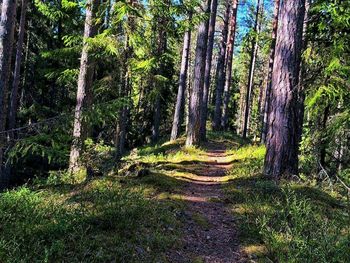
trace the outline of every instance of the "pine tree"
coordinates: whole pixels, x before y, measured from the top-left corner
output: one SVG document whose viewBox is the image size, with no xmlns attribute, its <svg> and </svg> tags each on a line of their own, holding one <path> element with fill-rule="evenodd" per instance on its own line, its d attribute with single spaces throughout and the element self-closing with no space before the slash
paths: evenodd
<svg viewBox="0 0 350 263">
<path fill-rule="evenodd" d="M 265 158 L 264 173 L 269 176 L 277 179 L 284 175 L 293 175 L 298 174 L 298 159 L 299 137 L 298 132 L 295 126 L 298 120 L 298 96 L 297 89 L 299 82 L 300 67 L 302 46 L 303 25 L 305 10 L 305 0 L 292 1 L 281 1 L 279 17 L 279 24 L 277 32 L 275 59 L 272 76 L 271 103 L 271 108 L 269 120 L 269 127 L 267 141 L 267 152 Z"/>
<path fill-rule="evenodd" d="M 97 32 L 96 18 L 98 6 L 100 2 L 97 0 L 88 0 L 86 7 L 86 15 L 84 33 L 84 40 L 83 49 L 81 55 L 77 94 L 76 105 L 74 115 L 73 140 L 71 147 L 69 166 L 69 171 L 73 173 L 78 171 L 81 168 L 79 163 L 83 147 L 84 142 L 87 137 L 88 125 L 84 120 L 84 112 L 91 106 L 92 100 L 92 90 L 94 67 L 94 60 L 89 49 L 88 39 L 94 37 Z"/>
</svg>

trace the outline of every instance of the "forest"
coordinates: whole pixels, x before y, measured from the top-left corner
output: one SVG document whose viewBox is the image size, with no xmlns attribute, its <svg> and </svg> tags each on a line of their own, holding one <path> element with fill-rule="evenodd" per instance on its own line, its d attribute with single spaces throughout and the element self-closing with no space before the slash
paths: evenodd
<svg viewBox="0 0 350 263">
<path fill-rule="evenodd" d="M 0 24 L 0 262 L 124 262 L 225 263 L 240 262 L 343 263 L 350 262 L 350 0 L 0 0 L 1 13 Z"/>
</svg>

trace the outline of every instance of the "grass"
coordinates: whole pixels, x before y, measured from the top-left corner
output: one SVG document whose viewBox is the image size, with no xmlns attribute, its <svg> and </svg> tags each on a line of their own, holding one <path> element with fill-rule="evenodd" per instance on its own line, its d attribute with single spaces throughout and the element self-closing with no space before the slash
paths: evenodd
<svg viewBox="0 0 350 263">
<path fill-rule="evenodd" d="M 278 184 L 262 176 L 261 172 L 265 150 L 262 146 L 246 145 L 231 151 L 234 166 L 229 175 L 230 183 L 225 186 L 226 195 L 231 204 L 232 212 L 238 221 L 237 225 L 240 229 L 240 238 L 243 250 L 253 259 L 258 262 L 350 262 L 350 230 L 349 211 L 347 207 L 345 197 L 336 189 L 330 189 L 316 184 L 311 180 L 297 182 L 283 181 Z"/>
<path fill-rule="evenodd" d="M 180 139 L 176 142 L 138 148 L 123 159 L 128 163 L 136 163 L 140 162 L 161 165 L 153 168 L 146 174 L 138 177 L 135 172 L 127 176 L 119 176 L 108 171 L 104 176 L 95 177 L 88 181 L 84 182 L 85 173 L 80 173 L 72 179 L 69 174 L 62 172 L 51 172 L 49 178 L 34 180 L 33 184 L 14 189 L 0 194 L 0 262 L 7 262 L 166 262 L 166 251 L 177 246 L 180 235 L 179 231 L 182 219 L 180 211 L 185 210 L 183 197 L 178 191 L 183 185 L 183 181 L 176 179 L 184 173 L 172 171 L 164 166 L 169 165 L 178 165 L 205 160 L 204 151 L 200 149 L 183 147 L 184 141 Z"/>
<path fill-rule="evenodd" d="M 0 194 L 0 262 L 166 262 L 166 251 L 177 247 L 183 218 L 181 214 L 186 208 L 185 197 L 180 193 L 185 181 L 194 179 L 202 164 L 207 162 L 208 158 L 205 153 L 206 145 L 201 148 L 183 148 L 184 140 L 180 139 L 174 142 L 144 147 L 134 150 L 123 159 L 125 163 L 147 163 L 148 172 L 139 177 L 135 171 L 127 176 L 119 176 L 109 172 L 103 176 L 83 182 L 81 173 L 74 181 L 66 173 L 52 173 L 48 179 L 36 181 L 33 185 L 20 187 Z M 240 240 L 243 250 L 256 262 L 350 262 L 349 212 L 344 197 L 338 189 L 321 186 L 308 179 L 298 182 L 283 181 L 278 185 L 260 175 L 265 152 L 264 147 L 253 145 L 232 135 L 225 133 L 209 133 L 209 138 L 228 147 L 226 161 L 233 164 L 233 169 L 222 178 L 226 197 L 225 203 L 229 204 L 240 231 Z M 209 228 L 208 222 L 199 214 L 193 214 L 193 220 L 200 226 Z M 193 262 L 202 262 L 202 258 L 196 258 Z M 212 202 L 220 201 L 213 198 Z"/>
<path fill-rule="evenodd" d="M 164 257 L 161 253 L 173 245 L 177 235 L 174 230 L 177 223 L 174 218 L 174 214 L 178 208 L 173 205 L 159 202 L 145 197 L 144 189 L 129 185 L 127 187 L 114 179 L 106 178 L 94 180 L 85 185 L 73 186 L 58 186 L 39 189 L 24 187 L 3 193 L 0 198 L 0 256 L 1 262 L 141 262 L 149 262 L 160 260 Z"/>
</svg>

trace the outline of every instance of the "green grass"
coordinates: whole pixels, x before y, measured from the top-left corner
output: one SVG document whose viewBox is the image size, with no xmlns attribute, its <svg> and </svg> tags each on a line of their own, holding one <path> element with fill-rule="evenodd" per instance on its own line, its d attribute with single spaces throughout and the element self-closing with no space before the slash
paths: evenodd
<svg viewBox="0 0 350 263">
<path fill-rule="evenodd" d="M 179 223 L 176 219 L 176 214 L 179 208 L 176 204 L 167 201 L 150 198 L 151 194 L 171 187 L 171 183 L 160 180 L 152 182 L 151 176 L 147 179 L 109 177 L 98 179 L 79 185 L 66 185 L 22 187 L 0 194 L 0 262 L 145 262 L 164 261 L 164 252 L 175 244 L 178 235 L 176 231 Z"/>
<path fill-rule="evenodd" d="M 181 211 L 186 209 L 186 203 L 181 191 L 185 181 L 196 178 L 196 172 L 208 159 L 205 153 L 207 145 L 197 148 L 185 148 L 183 138 L 174 142 L 144 147 L 134 150 L 122 160 L 127 164 L 137 163 L 146 163 L 148 172 L 139 177 L 135 170 L 127 176 L 121 176 L 108 172 L 103 176 L 83 182 L 84 173 L 73 179 L 66 173 L 52 173 L 47 180 L 36 180 L 32 186 L 25 186 L 0 194 L 0 262 L 166 262 L 165 253 L 168 249 L 176 247 L 181 234 L 179 230 L 182 223 Z M 278 185 L 261 175 L 261 171 L 265 149 L 226 133 L 210 133 L 208 138 L 229 148 L 225 161 L 233 164 L 233 169 L 224 177 L 226 198 L 225 202 L 230 205 L 240 231 L 240 240 L 243 250 L 256 262 L 350 262 L 349 237 L 349 213 L 344 196 L 337 188 L 331 189 L 318 185 L 304 175 L 305 180 L 300 182 L 282 182 Z M 210 227 L 200 214 L 195 214 L 192 219 L 199 225 L 205 228 Z"/>
<path fill-rule="evenodd" d="M 274 182 L 262 176 L 261 172 L 265 149 L 259 146 L 246 145 L 237 150 L 232 151 L 232 159 L 234 166 L 230 173 L 230 182 L 225 189 L 227 197 L 232 207 L 232 212 L 238 221 L 239 231 L 243 249 L 250 257 L 259 262 L 350 262 L 350 230 L 349 211 L 346 205 L 346 199 L 335 189 L 330 189 L 317 185 L 310 180 L 298 182 L 283 181 L 278 185 Z"/>
</svg>

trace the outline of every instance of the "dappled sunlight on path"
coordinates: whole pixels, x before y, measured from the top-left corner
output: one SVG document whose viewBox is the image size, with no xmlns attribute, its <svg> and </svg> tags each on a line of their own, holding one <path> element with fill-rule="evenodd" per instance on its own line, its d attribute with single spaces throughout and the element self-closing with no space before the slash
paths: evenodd
<svg viewBox="0 0 350 263">
<path fill-rule="evenodd" d="M 208 142 L 206 146 L 205 158 L 201 161 L 181 163 L 175 165 L 171 165 L 163 172 L 168 174 L 172 177 L 185 182 L 186 186 L 178 193 L 174 199 L 181 200 L 186 204 L 186 209 L 182 216 L 184 220 L 182 246 L 173 250 L 168 253 L 168 258 L 170 262 L 201 262 L 220 263 L 243 262 L 247 261 L 241 253 L 239 248 L 239 244 L 235 222 L 225 202 L 225 198 L 221 186 L 229 181 L 229 177 L 226 172 L 232 167 L 234 162 L 231 155 L 226 151 L 224 143 Z"/>
</svg>

